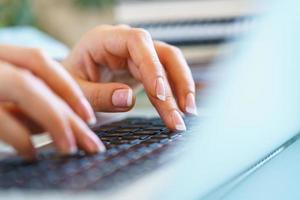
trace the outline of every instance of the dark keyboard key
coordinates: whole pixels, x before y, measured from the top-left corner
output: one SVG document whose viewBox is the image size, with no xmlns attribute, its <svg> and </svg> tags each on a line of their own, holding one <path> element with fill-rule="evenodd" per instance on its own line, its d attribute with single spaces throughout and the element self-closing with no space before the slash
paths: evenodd
<svg viewBox="0 0 300 200">
<path fill-rule="evenodd" d="M 109 133 L 104 137 L 120 137 L 131 134 L 130 132 L 120 132 L 122 133 L 118 132 L 120 133 L 116 132 L 112 132 L 114 133 Z"/>
<path fill-rule="evenodd" d="M 159 135 L 155 135 L 151 136 L 151 139 L 155 139 L 159 140 L 169 138 L 169 136 L 167 135 L 161 134 L 157 134 Z"/>
<path fill-rule="evenodd" d="M 100 137 L 101 141 L 108 141 L 108 142 L 112 140 L 118 138 L 114 136 L 114 137 L 109 136 L 111 137 L 102 136 L 104 137 Z"/>
<path fill-rule="evenodd" d="M 148 148 L 154 149 L 158 149 L 162 147 L 163 145 L 159 143 L 154 143 L 150 144 Z"/>
<path fill-rule="evenodd" d="M 114 126 L 103 126 L 99 128 L 98 127 L 97 132 L 105 132 L 114 130 L 117 128 Z"/>
<path fill-rule="evenodd" d="M 121 150 L 126 150 L 130 148 L 131 147 L 133 146 L 129 144 L 122 144 L 116 147 L 117 148 Z"/>
<path fill-rule="evenodd" d="M 105 152 L 105 155 L 110 156 L 114 156 L 121 152 L 121 149 L 116 148 L 112 148 L 108 150 Z"/>
<path fill-rule="evenodd" d="M 164 128 L 160 126 L 150 126 L 152 127 L 147 127 L 142 130 L 147 131 L 154 131 L 152 132 L 160 131 Z"/>
<path fill-rule="evenodd" d="M 138 130 L 148 126 L 148 125 L 134 124 L 125 124 L 127 125 L 123 125 L 122 128 L 123 129 L 124 128 L 137 129 Z"/>
<path fill-rule="evenodd" d="M 111 161 L 117 165 L 121 167 L 123 167 L 129 164 L 131 160 L 127 157 L 123 156 L 124 157 L 120 157 L 112 159 Z"/>
<path fill-rule="evenodd" d="M 129 128 L 127 127 L 125 128 L 121 127 L 123 128 L 119 130 L 115 130 L 114 133 L 127 133 L 134 132 L 140 129 L 138 128 Z"/>
<path fill-rule="evenodd" d="M 133 134 L 135 135 L 153 135 L 159 133 L 159 131 L 145 130 L 140 130 L 142 131 L 138 131 Z"/>
<path fill-rule="evenodd" d="M 123 136 L 122 139 L 127 140 L 129 140 L 142 139 L 140 140 L 145 139 L 145 136 L 136 135 L 132 134 L 134 135 Z"/>
</svg>

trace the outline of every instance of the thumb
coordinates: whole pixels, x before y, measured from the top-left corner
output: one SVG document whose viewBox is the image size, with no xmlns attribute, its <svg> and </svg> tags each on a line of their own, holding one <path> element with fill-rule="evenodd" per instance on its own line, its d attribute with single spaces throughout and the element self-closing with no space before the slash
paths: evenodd
<svg viewBox="0 0 300 200">
<path fill-rule="evenodd" d="M 130 110 L 133 106 L 135 102 L 135 97 L 133 96 L 133 92 L 131 88 L 127 85 L 122 83 L 101 83 L 89 82 L 82 80 L 80 80 L 79 84 L 83 91 L 86 97 L 96 112 L 124 112 Z"/>
</svg>

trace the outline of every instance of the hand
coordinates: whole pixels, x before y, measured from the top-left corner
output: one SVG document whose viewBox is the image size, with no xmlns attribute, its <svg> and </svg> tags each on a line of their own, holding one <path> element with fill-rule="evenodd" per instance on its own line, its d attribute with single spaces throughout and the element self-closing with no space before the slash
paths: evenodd
<svg viewBox="0 0 300 200">
<path fill-rule="evenodd" d="M 185 130 L 186 128 L 183 120 L 181 116 L 181 112 L 188 114 L 197 114 L 197 109 L 195 103 L 195 87 L 190 70 L 180 50 L 163 42 L 153 41 L 149 33 L 142 29 L 132 28 L 126 25 L 114 26 L 105 25 L 97 27 L 85 34 L 79 42 L 74 48 L 69 56 L 63 61 L 63 65 L 69 70 L 80 86 L 93 107 L 97 111 L 104 111 L 108 112 L 125 111 L 129 110 L 134 104 L 134 98 L 132 94 L 132 89 L 127 85 L 120 83 L 93 83 L 99 81 L 104 82 L 111 81 L 110 77 L 125 70 L 129 71 L 134 78 L 142 83 L 150 100 L 157 110 L 167 126 L 174 130 Z"/>
<path fill-rule="evenodd" d="M 60 153 L 65 154 L 72 153 L 77 150 L 77 146 L 89 153 L 94 153 L 104 149 L 103 145 L 96 136 L 82 120 L 91 123 L 95 123 L 95 117 L 91 107 L 76 83 L 64 69 L 60 64 L 52 60 L 39 50 L 4 45 L 0 45 L 0 121 L 0 139 L 14 147 L 20 155 L 28 159 L 34 158 L 34 148 L 31 141 L 30 135 L 33 126 L 15 117 L 17 112 L 22 112 L 27 118 L 26 122 L 32 121 L 44 130 L 49 132 L 56 146 Z"/>
</svg>

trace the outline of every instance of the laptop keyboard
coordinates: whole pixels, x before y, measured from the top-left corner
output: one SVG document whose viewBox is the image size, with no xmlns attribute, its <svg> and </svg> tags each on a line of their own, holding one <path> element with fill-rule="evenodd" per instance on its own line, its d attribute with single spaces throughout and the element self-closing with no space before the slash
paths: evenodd
<svg viewBox="0 0 300 200">
<path fill-rule="evenodd" d="M 133 179 L 150 171 L 162 165 L 179 153 L 184 148 L 179 148 L 178 143 L 185 141 L 190 131 L 182 132 L 172 132 L 165 127 L 159 118 L 153 118 L 149 119 L 141 118 L 129 118 L 121 121 L 102 126 L 94 130 L 104 143 L 107 149 L 106 152 L 93 155 L 86 155 L 82 152 L 78 152 L 76 155 L 65 157 L 59 156 L 52 150 L 38 154 L 38 160 L 32 163 L 27 163 L 18 158 L 13 158 L 0 161 L 0 189 L 13 189 L 11 188 L 42 190 L 47 189 L 70 190 L 106 190 L 112 187 Z M 192 124 L 194 120 L 188 119 L 186 122 L 188 126 Z M 171 151 L 172 146 L 176 146 L 176 151 Z"/>
</svg>

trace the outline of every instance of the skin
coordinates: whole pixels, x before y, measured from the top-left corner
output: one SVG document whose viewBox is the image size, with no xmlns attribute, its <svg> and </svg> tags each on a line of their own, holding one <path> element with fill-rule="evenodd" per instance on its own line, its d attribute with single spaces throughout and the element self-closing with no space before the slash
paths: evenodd
<svg viewBox="0 0 300 200">
<path fill-rule="evenodd" d="M 127 71 L 138 81 L 142 84 L 149 98 L 153 105 L 157 110 L 167 127 L 176 131 L 176 124 L 172 118 L 173 112 L 176 111 L 182 115 L 182 113 L 189 114 L 197 114 L 196 107 L 192 113 L 187 113 L 187 96 L 189 93 L 195 103 L 195 85 L 190 70 L 182 53 L 178 48 L 159 41 L 153 41 L 149 33 L 143 29 L 133 28 L 126 25 L 112 26 L 104 25 L 95 28 L 85 34 L 74 48 L 68 57 L 63 61 L 63 65 L 67 68 L 80 86 L 94 109 L 99 112 L 104 111 L 108 112 L 123 111 L 127 111 L 131 109 L 133 104 L 127 107 L 115 107 L 111 102 L 111 96 L 115 90 L 130 88 L 128 85 L 121 83 L 101 83 L 101 73 L 105 68 L 112 73 L 116 71 Z M 158 99 L 156 91 L 157 78 L 162 78 L 165 89 L 165 100 Z"/>
<path fill-rule="evenodd" d="M 142 29 L 131 28 L 125 25 L 115 26 L 103 25 L 95 28 L 85 34 L 73 49 L 67 58 L 60 63 L 53 60 L 38 49 L 25 48 L 5 45 L 0 45 L 0 139 L 14 147 L 18 153 L 26 159 L 33 159 L 35 154 L 30 135 L 46 131 L 50 134 L 58 151 L 62 154 L 71 154 L 79 148 L 88 153 L 94 153 L 105 150 L 104 146 L 97 136 L 86 125 L 95 123 L 95 117 L 93 111 L 102 112 L 124 112 L 129 110 L 134 106 L 135 96 L 115 95 L 117 91 L 125 91 L 132 95 L 132 88 L 124 83 L 114 82 L 109 76 L 121 71 L 127 73 L 143 86 L 150 100 L 157 110 L 168 128 L 175 130 L 186 130 L 182 118 L 183 114 L 196 114 L 195 97 L 195 87 L 190 70 L 180 50 L 175 47 L 159 41 L 153 41 L 149 33 Z M 123 97 L 126 102 L 116 104 Z"/>
<path fill-rule="evenodd" d="M 0 139 L 14 147 L 20 155 L 27 159 L 33 159 L 35 154 L 30 135 L 36 130 L 41 129 L 48 132 L 52 138 L 58 150 L 62 154 L 69 154 L 75 152 L 79 147 L 88 153 L 94 153 L 103 150 L 104 146 L 89 128 L 83 120 L 90 122 L 94 121 L 95 117 L 89 104 L 77 84 L 63 68 L 60 64 L 52 60 L 39 50 L 4 45 L 0 45 L 0 117 L 1 121 L 0 126 Z"/>
</svg>

